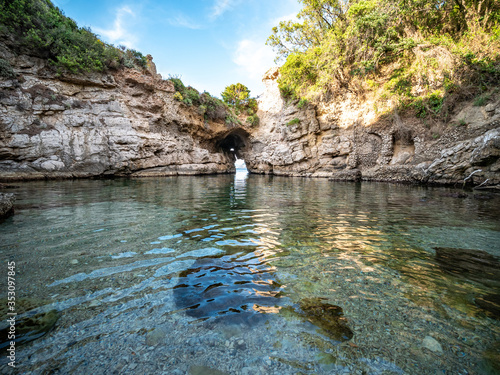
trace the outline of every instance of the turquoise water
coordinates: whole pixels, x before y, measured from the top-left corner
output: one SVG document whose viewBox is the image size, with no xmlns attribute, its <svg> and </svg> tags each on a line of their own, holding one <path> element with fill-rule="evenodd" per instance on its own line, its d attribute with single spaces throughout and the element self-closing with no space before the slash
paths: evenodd
<svg viewBox="0 0 500 375">
<path fill-rule="evenodd" d="M 240 171 L 236 175 L 125 180 L 88 180 L 17 183 L 16 214 L 0 224 L 0 259 L 6 273 L 8 260 L 16 263 L 16 294 L 20 323 L 36 315 L 40 338 L 17 345 L 16 358 L 18 372 L 53 373 L 280 374 L 311 373 L 422 374 L 497 374 L 500 349 L 500 196 L 468 191 L 466 199 L 452 196 L 460 190 L 371 183 L 341 183 L 318 179 L 286 178 L 250 175 Z M 9 372 L 4 355 L 0 363 L 4 372 Z M 2 284 L 2 296 L 6 296 L 6 284 Z"/>
</svg>

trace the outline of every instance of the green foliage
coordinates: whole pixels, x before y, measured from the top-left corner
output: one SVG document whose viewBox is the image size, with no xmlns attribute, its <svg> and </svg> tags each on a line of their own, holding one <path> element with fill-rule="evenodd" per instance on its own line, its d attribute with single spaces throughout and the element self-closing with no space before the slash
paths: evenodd
<svg viewBox="0 0 500 375">
<path fill-rule="evenodd" d="M 250 116 L 254 115 L 257 112 L 258 108 L 258 104 L 256 99 L 254 98 L 249 98 L 246 104 L 246 113 Z"/>
<path fill-rule="evenodd" d="M 146 68 L 146 59 L 141 53 L 134 50 L 120 50 L 108 44 L 104 43 L 88 28 L 81 28 L 77 26 L 76 22 L 65 16 L 61 10 L 53 5 L 50 0 L 1 0 L 0 5 L 0 33 L 2 37 L 10 34 L 15 36 L 14 48 L 25 53 L 27 49 L 32 55 L 49 60 L 59 71 L 67 71 L 74 73 L 96 71 L 103 71 L 107 69 L 114 69 L 124 66 L 136 68 Z"/>
<path fill-rule="evenodd" d="M 233 114 L 229 112 L 230 113 L 227 113 L 225 120 L 226 125 L 233 125 L 237 124 L 241 125 L 241 121 Z"/>
<path fill-rule="evenodd" d="M 189 85 L 188 87 L 186 87 L 183 93 L 184 100 L 183 100 L 185 104 L 190 105 L 199 105 L 201 104 L 200 99 L 200 95 L 198 91 Z"/>
<path fill-rule="evenodd" d="M 244 85 L 240 83 L 232 84 L 226 87 L 224 91 L 221 94 L 224 102 L 228 104 L 236 107 L 240 107 L 246 104 L 250 98 L 250 90 Z"/>
<path fill-rule="evenodd" d="M 256 113 L 247 117 L 246 122 L 252 126 L 257 126 L 259 124 L 260 120 Z"/>
<path fill-rule="evenodd" d="M 220 120 L 225 120 L 226 117 L 229 111 L 227 105 L 221 100 L 215 97 L 211 96 L 208 92 L 205 92 L 200 95 L 200 101 L 205 109 L 204 112 L 204 116 L 206 120 L 211 120 L 215 121 Z"/>
<path fill-rule="evenodd" d="M 133 49 L 125 49 L 124 52 L 122 59 L 123 65 L 129 68 L 133 68 L 138 67 L 144 69 L 146 68 L 147 64 L 147 60 L 145 56 L 140 52 L 137 51 Z"/>
<path fill-rule="evenodd" d="M 258 109 L 258 104 L 256 99 L 250 97 L 250 90 L 244 85 L 240 83 L 232 84 L 226 87 L 224 91 L 221 93 L 224 103 L 225 103 L 232 107 L 234 114 L 239 115 L 244 113 L 248 115 L 247 122 L 251 124 L 255 124 L 258 123 L 258 118 L 255 114 Z"/>
<path fill-rule="evenodd" d="M 425 118 L 429 116 L 435 116 L 439 114 L 443 107 L 445 97 L 441 91 L 436 91 L 428 95 L 411 99 L 404 107 L 412 109 L 415 111 L 415 115 L 420 118 Z"/>
<path fill-rule="evenodd" d="M 500 0 L 395 0 L 299 0 L 303 6 L 296 21 L 281 22 L 274 30 L 266 43 L 275 49 L 278 59 L 286 59 L 281 68 L 278 83 L 282 96 L 287 99 L 299 99 L 320 100 L 348 92 L 359 94 L 369 89 L 384 99 L 390 98 L 404 109 L 414 110 L 420 117 L 444 115 L 450 106 L 446 104 L 449 96 L 471 95 L 487 91 L 500 82 Z"/>
<path fill-rule="evenodd" d="M 181 93 L 185 91 L 185 86 L 182 81 L 179 77 L 169 77 L 168 81 L 169 79 L 174 85 L 174 87 L 176 91 Z"/>
<path fill-rule="evenodd" d="M 221 100 L 212 96 L 207 92 L 200 94 L 197 90 L 190 86 L 185 86 L 181 79 L 176 76 L 170 76 L 169 79 L 174 85 L 175 90 L 174 99 L 183 103 L 189 106 L 198 106 L 198 113 L 204 116 L 205 120 L 219 121 L 226 120 L 229 112 L 230 112 L 226 104 Z"/>
<path fill-rule="evenodd" d="M 488 95 L 481 95 L 474 100 L 473 105 L 476 106 L 482 106 L 486 105 L 490 98 L 490 96 Z"/>
<path fill-rule="evenodd" d="M 182 102 L 189 106 L 193 105 L 200 106 L 202 103 L 199 92 L 194 88 L 190 86 L 186 87 L 182 81 L 179 77 L 171 77 L 167 80 L 170 80 L 174 85 L 174 89 L 177 91 L 174 95 L 174 99 Z"/>
<path fill-rule="evenodd" d="M 181 93 L 177 91 L 174 95 L 173 98 L 178 101 L 183 101 L 184 99 Z"/>
<path fill-rule="evenodd" d="M 298 53 L 294 53 L 289 55 L 284 65 L 280 69 L 281 77 L 278 82 L 281 94 L 285 98 L 294 99 L 298 97 L 299 93 L 305 91 L 307 87 L 314 85 L 316 83 L 317 73 L 313 66 L 313 62 L 310 58 L 309 54 Z"/>
<path fill-rule="evenodd" d="M 309 101 L 307 99 L 303 98 L 302 97 L 297 105 L 298 108 L 301 109 L 309 104 Z"/>
<path fill-rule="evenodd" d="M 5 60 L 1 58 L 0 59 L 0 77 L 10 78 L 14 78 L 15 76 L 15 74 L 10 64 Z"/>
<path fill-rule="evenodd" d="M 293 119 L 286 123 L 287 126 L 295 125 L 300 123 L 300 119 L 296 118 Z"/>
</svg>

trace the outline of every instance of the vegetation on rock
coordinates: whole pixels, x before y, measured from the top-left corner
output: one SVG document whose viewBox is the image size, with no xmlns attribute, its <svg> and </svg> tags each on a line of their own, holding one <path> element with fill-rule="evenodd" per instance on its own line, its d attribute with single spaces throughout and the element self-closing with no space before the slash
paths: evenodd
<svg viewBox="0 0 500 375">
<path fill-rule="evenodd" d="M 273 31 L 267 42 L 277 51 L 278 59 L 285 59 L 278 82 L 282 94 L 286 99 L 306 98 L 312 100 L 327 100 L 339 95 L 349 92 L 362 97 L 368 93 L 373 93 L 379 102 L 393 102 L 385 106 L 388 110 L 396 108 L 413 111 L 418 117 L 437 116 L 445 117 L 456 99 L 478 97 L 499 84 L 500 78 L 500 2 L 493 0 L 474 1 L 470 0 L 395 0 L 299 0 L 304 5 L 298 16 L 299 22 L 283 21 Z"/>
<path fill-rule="evenodd" d="M 183 103 L 189 106 L 194 106 L 198 107 L 198 112 L 203 115 L 205 120 L 219 121 L 223 120 L 227 122 L 232 116 L 230 109 L 222 100 L 212 96 L 207 92 L 200 93 L 194 88 L 190 86 L 185 86 L 181 79 L 177 76 L 171 76 L 169 79 L 174 85 L 175 90 L 174 99 Z"/>
<path fill-rule="evenodd" d="M 221 94 L 222 97 L 225 103 L 232 105 L 237 107 L 245 105 L 250 99 L 250 90 L 244 85 L 240 83 L 232 84 L 226 87 L 224 91 Z"/>
<path fill-rule="evenodd" d="M 46 59 L 60 72 L 68 72 L 75 73 L 96 71 L 100 72 L 110 69 L 116 69 L 123 66 L 141 69 L 146 67 L 147 60 L 140 52 L 121 46 L 117 48 L 100 40 L 89 28 L 78 27 L 75 21 L 65 16 L 61 10 L 53 5 L 50 0 L 0 0 L 0 37 L 15 51 Z M 3 76 L 5 71 L 4 64 L 0 64 Z"/>
<path fill-rule="evenodd" d="M 252 126 L 259 124 L 259 119 L 256 114 L 258 107 L 257 100 L 250 97 L 250 90 L 244 85 L 240 83 L 228 85 L 225 89 L 221 94 L 222 97 L 225 103 L 231 106 L 235 111 L 237 115 L 242 114 L 247 115 L 246 122 Z"/>
<path fill-rule="evenodd" d="M 46 60 L 60 73 L 67 72 L 77 74 L 88 72 L 104 72 L 110 69 L 117 69 L 125 67 L 143 70 L 147 68 L 147 59 L 141 52 L 121 46 L 115 47 L 102 41 L 88 28 L 79 28 L 74 20 L 65 16 L 63 12 L 49 0 L 0 0 L 0 36 L 11 50 L 15 53 L 38 57 Z M 187 105 L 198 107 L 198 113 L 204 116 L 205 120 L 222 121 L 229 123 L 242 123 L 236 116 L 244 111 L 247 116 L 247 122 L 252 125 L 258 124 L 258 118 L 255 113 L 257 109 L 257 103 L 255 99 L 249 97 L 249 90 L 242 84 L 232 85 L 237 89 L 232 93 L 233 99 L 224 96 L 224 102 L 206 92 L 202 93 L 190 86 L 185 86 L 179 77 L 174 76 L 168 79 L 174 84 L 175 90 L 174 99 Z M 15 73 L 7 60 L 0 58 L 0 77 L 15 78 Z"/>
</svg>

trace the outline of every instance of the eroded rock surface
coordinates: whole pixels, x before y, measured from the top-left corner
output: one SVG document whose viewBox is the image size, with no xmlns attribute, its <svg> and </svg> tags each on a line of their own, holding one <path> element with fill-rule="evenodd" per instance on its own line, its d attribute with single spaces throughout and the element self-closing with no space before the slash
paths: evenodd
<svg viewBox="0 0 500 375">
<path fill-rule="evenodd" d="M 17 79 L 0 78 L 0 176 L 2 180 L 17 179 L 83 177 L 110 175 L 138 175 L 142 176 L 161 175 L 225 173 L 234 171 L 233 155 L 217 147 L 217 142 L 233 129 L 224 123 L 208 122 L 194 109 L 174 99 L 174 87 L 172 83 L 151 72 L 153 67 L 142 73 L 130 68 L 106 75 L 93 74 L 77 76 L 67 75 L 57 77 L 47 69 L 43 60 L 25 56 L 16 56 L 0 44 L 0 51 L 8 60 L 17 74 Z"/>
<path fill-rule="evenodd" d="M 295 176 L 324 177 L 336 180 L 368 180 L 417 183 L 493 185 L 500 185 L 500 99 L 498 95 L 483 107 L 465 105 L 437 135 L 422 119 L 400 117 L 397 113 L 381 116 L 374 101 L 361 102 L 353 95 L 346 94 L 343 98 L 314 105 L 297 101 L 287 102 L 280 96 L 277 81 L 280 72 L 273 68 L 264 77 L 266 90 L 259 100 L 259 126 L 226 124 L 224 120 L 206 121 L 196 106 L 188 106 L 174 99 L 175 90 L 171 81 L 161 80 L 150 57 L 147 71 L 141 72 L 127 68 L 111 74 L 65 75 L 56 77 L 43 60 L 25 56 L 16 56 L 0 43 L 0 52 L 13 67 L 18 78 L 0 78 L 0 180 L 108 176 L 160 176 L 182 174 L 233 173 L 235 156 L 244 158 L 250 171 L 256 173 Z"/>
<path fill-rule="evenodd" d="M 259 101 L 260 126 L 252 134 L 251 144 L 245 158 L 251 172 L 296 176 L 328 177 L 337 180 L 368 180 L 446 184 L 454 183 L 493 184 L 500 184 L 500 100 L 482 107 L 466 106 L 437 134 L 431 132 L 422 120 L 414 118 L 401 118 L 396 112 L 389 116 L 379 116 L 370 100 L 360 104 L 353 96 L 346 95 L 343 100 L 327 102 L 316 106 L 295 101 L 287 102 L 280 97 L 277 80 L 280 73 L 275 69 L 269 71 L 264 78 L 266 91 Z"/>
</svg>

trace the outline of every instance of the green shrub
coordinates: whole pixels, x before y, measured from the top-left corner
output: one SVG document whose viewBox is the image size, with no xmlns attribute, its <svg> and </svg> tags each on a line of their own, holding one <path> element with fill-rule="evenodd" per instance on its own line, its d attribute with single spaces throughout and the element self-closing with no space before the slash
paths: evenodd
<svg viewBox="0 0 500 375">
<path fill-rule="evenodd" d="M 219 120 L 225 120 L 228 112 L 228 108 L 226 104 L 221 100 L 215 97 L 213 97 L 207 92 L 205 92 L 200 95 L 200 101 L 204 107 L 206 107 L 204 114 L 206 120 L 212 120 L 214 121 Z"/>
<path fill-rule="evenodd" d="M 182 81 L 179 77 L 174 77 L 170 76 L 168 80 L 171 81 L 174 85 L 175 90 L 181 93 L 184 92 L 186 87 L 185 86 Z"/>
<path fill-rule="evenodd" d="M 15 76 L 15 74 L 10 64 L 5 60 L 1 58 L 0 59 L 0 75 L 1 77 L 10 78 L 14 78 Z"/>
<path fill-rule="evenodd" d="M 481 95 L 474 100 L 473 105 L 476 106 L 482 106 L 486 105 L 490 98 L 490 96 L 488 95 Z"/>
<path fill-rule="evenodd" d="M 301 109 L 306 106 L 308 105 L 309 101 L 307 99 L 303 98 L 302 97 L 297 105 L 298 108 Z"/>
<path fill-rule="evenodd" d="M 225 121 L 226 125 L 230 126 L 231 125 L 241 125 L 241 121 L 231 113 L 229 111 L 226 115 Z"/>
<path fill-rule="evenodd" d="M 178 101 L 183 101 L 184 99 L 181 93 L 177 91 L 174 95 L 173 98 Z"/>
<path fill-rule="evenodd" d="M 61 10 L 53 5 L 50 0 L 13 0 L 0 2 L 0 32 L 2 37 L 13 34 L 15 42 L 13 48 L 20 53 L 28 53 L 34 56 L 46 59 L 60 72 L 67 71 L 73 73 L 97 71 L 101 72 L 110 69 L 114 69 L 124 66 L 140 69 L 145 68 L 147 60 L 141 53 L 134 50 L 120 50 L 111 45 L 104 43 L 88 28 L 81 28 L 77 26 L 76 22 L 65 16 Z"/>
<path fill-rule="evenodd" d="M 295 125 L 300 123 L 301 122 L 300 119 L 296 118 L 293 119 L 286 123 L 287 126 Z"/>
<path fill-rule="evenodd" d="M 184 100 L 185 103 L 189 105 L 200 105 L 200 95 L 198 91 L 189 85 L 188 87 L 186 87 L 183 94 Z"/>
<path fill-rule="evenodd" d="M 255 114 L 254 115 L 248 116 L 246 120 L 246 122 L 252 126 L 256 126 L 258 125 L 260 121 L 259 117 Z"/>
</svg>

